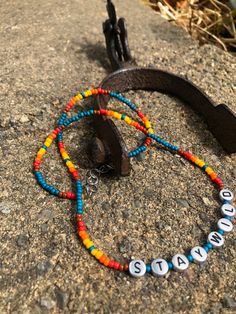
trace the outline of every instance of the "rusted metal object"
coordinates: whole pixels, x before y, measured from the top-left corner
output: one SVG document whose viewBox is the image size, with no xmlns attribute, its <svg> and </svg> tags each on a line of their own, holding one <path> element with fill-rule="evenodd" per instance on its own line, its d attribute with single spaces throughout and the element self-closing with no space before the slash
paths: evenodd
<svg viewBox="0 0 236 314">
<path fill-rule="evenodd" d="M 121 93 L 130 90 L 149 90 L 156 91 L 174 96 L 178 98 L 187 104 L 199 114 L 200 114 L 207 124 L 209 129 L 227 153 L 236 153 L 236 115 L 224 104 L 217 105 L 200 89 L 196 85 L 182 77 L 156 68 L 148 68 L 136 67 L 130 53 L 127 36 L 127 30 L 124 18 L 117 21 L 114 4 L 109 0 L 107 7 L 109 18 L 104 24 L 104 32 L 106 40 L 107 51 L 113 70 L 119 70 L 107 76 L 99 86 L 105 89 L 111 89 Z M 128 175 L 131 168 L 125 144 L 118 130 L 112 120 L 106 117 L 96 117 L 94 123 L 97 135 L 104 146 L 104 151 L 108 152 L 109 159 L 118 175 Z M 109 100 L 108 96 L 99 95 L 96 99 L 95 106 L 97 108 L 105 107 Z"/>
</svg>

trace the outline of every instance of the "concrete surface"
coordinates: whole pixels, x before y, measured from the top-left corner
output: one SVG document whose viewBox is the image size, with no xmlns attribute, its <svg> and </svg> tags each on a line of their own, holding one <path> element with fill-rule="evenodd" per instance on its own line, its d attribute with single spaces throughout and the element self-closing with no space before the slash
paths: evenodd
<svg viewBox="0 0 236 314">
<path fill-rule="evenodd" d="M 211 252 L 208 261 L 201 267 L 192 265 L 186 274 L 171 273 L 167 278 L 158 279 L 150 275 L 138 280 L 101 266 L 88 254 L 77 239 L 74 221 L 74 204 L 69 201 L 58 200 L 44 192 L 35 182 L 32 172 L 33 157 L 47 134 L 55 125 L 55 121 L 67 100 L 76 92 L 98 84 L 110 70 L 106 55 L 101 25 L 106 18 L 105 1 L 14 0 L 0 3 L 0 104 L 1 108 L 0 125 L 0 178 L 1 182 L 0 199 L 0 312 L 13 314 L 48 313 L 230 313 L 236 312 L 236 247 L 235 232 L 226 236 L 226 245 L 222 249 Z M 102 178 L 97 196 L 86 202 L 86 218 L 91 234 L 97 245 L 112 257 L 124 261 L 133 257 L 147 260 L 159 256 L 168 258 L 179 252 L 184 252 L 203 241 L 219 217 L 219 204 L 214 187 L 202 173 L 163 150 L 154 148 L 141 158 L 132 160 L 133 171 L 129 178 Z M 236 68 L 235 59 L 213 46 L 200 46 L 182 31 L 166 22 L 138 1 L 116 1 L 118 12 L 127 18 L 131 49 L 139 65 L 153 65 L 184 75 L 201 87 L 218 103 L 226 103 L 236 112 L 235 96 Z M 155 92 L 131 93 L 127 96 L 141 106 L 150 117 L 159 134 L 200 156 L 216 169 L 232 190 L 236 191 L 236 155 L 227 156 L 206 128 L 205 124 L 191 110 L 175 99 Z M 83 179 L 90 165 L 86 153 L 86 142 L 92 135 L 90 124 L 85 122 L 67 132 L 66 141 L 72 156 L 82 173 Z M 62 189 L 70 189 L 71 183 L 54 146 L 43 168 L 47 178 Z M 119 123 L 128 147 L 134 147 L 140 139 L 140 135 Z M 129 113 L 121 105 L 115 106 Z"/>
</svg>

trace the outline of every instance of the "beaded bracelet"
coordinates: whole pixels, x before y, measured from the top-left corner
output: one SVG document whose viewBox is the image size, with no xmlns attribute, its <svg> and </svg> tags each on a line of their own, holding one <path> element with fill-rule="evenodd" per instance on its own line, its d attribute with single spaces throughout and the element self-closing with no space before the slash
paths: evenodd
<svg viewBox="0 0 236 314">
<path fill-rule="evenodd" d="M 123 97 L 113 92 L 100 89 L 93 89 L 79 94 L 72 99 L 65 109 L 59 122 L 59 127 L 52 131 L 37 154 L 34 164 L 35 177 L 39 184 L 50 194 L 65 198 L 76 199 L 76 215 L 78 234 L 88 251 L 102 264 L 111 268 L 123 271 L 129 270 L 130 274 L 135 277 L 139 277 L 151 272 L 156 276 L 165 276 L 169 270 L 173 269 L 177 271 L 182 271 L 186 270 L 191 262 L 201 263 L 206 260 L 209 250 L 220 247 L 224 244 L 224 240 L 223 236 L 225 232 L 229 232 L 234 228 L 231 219 L 235 214 L 236 210 L 230 203 L 233 198 L 233 194 L 229 189 L 224 189 L 224 185 L 222 181 L 213 170 L 201 160 L 189 152 L 185 151 L 155 135 L 150 122 L 144 114 L 131 103 Z M 217 222 L 218 230 L 211 232 L 208 236 L 207 243 L 202 246 L 197 246 L 193 248 L 187 256 L 177 253 L 169 262 L 162 258 L 154 259 L 151 263 L 146 264 L 141 260 L 134 260 L 127 264 L 122 264 L 107 257 L 103 252 L 98 249 L 90 239 L 83 218 L 83 189 L 80 177 L 68 154 L 65 149 L 62 133 L 68 126 L 74 122 L 93 115 L 98 115 L 109 116 L 116 119 L 120 119 L 144 133 L 146 137 L 145 143 L 133 151 L 129 153 L 129 157 L 135 156 L 142 152 L 151 144 L 151 140 L 153 140 L 179 155 L 204 170 L 213 182 L 218 186 L 220 199 L 224 203 L 221 207 L 221 212 L 223 217 Z M 47 184 L 40 170 L 41 161 L 51 144 L 56 137 L 61 155 L 72 176 L 76 184 L 76 195 L 71 192 L 61 192 L 53 186 Z M 141 125 L 127 116 L 118 112 L 105 109 L 82 111 L 72 118 L 66 119 L 68 111 L 73 107 L 76 102 L 98 93 L 106 93 L 128 104 L 131 109 L 137 112 L 138 116 L 142 119 L 145 127 Z"/>
</svg>

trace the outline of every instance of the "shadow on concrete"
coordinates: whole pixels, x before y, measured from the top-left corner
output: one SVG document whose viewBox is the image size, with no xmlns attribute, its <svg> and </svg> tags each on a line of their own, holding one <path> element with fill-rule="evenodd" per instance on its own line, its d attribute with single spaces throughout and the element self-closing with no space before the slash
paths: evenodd
<svg viewBox="0 0 236 314">
<path fill-rule="evenodd" d="M 98 65 L 103 67 L 106 71 L 108 73 L 112 72 L 111 66 L 108 59 L 105 46 L 99 43 L 93 44 L 95 43 L 91 43 L 87 42 L 83 44 L 82 43 L 80 49 L 80 53 L 85 53 L 89 60 L 90 60 L 93 62 L 97 62 Z"/>
</svg>

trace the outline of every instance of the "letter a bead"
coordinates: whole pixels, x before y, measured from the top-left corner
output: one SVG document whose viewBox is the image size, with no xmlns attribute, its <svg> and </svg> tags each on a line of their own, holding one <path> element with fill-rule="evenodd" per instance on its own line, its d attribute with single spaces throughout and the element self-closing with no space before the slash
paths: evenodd
<svg viewBox="0 0 236 314">
<path fill-rule="evenodd" d="M 229 190 L 227 189 L 222 189 L 219 194 L 221 200 L 224 201 L 224 200 L 227 201 L 231 201 L 234 197 L 233 193 Z"/>
<path fill-rule="evenodd" d="M 154 276 L 162 276 L 166 275 L 169 269 L 167 261 L 163 259 L 159 258 L 160 259 L 156 259 L 152 261 L 151 266 L 152 272 Z"/>
<path fill-rule="evenodd" d="M 208 239 L 209 243 L 211 243 L 214 248 L 216 248 L 221 247 L 224 243 L 224 239 L 221 234 L 215 231 L 213 232 L 212 232 L 208 235 Z"/>
<path fill-rule="evenodd" d="M 233 225 L 231 221 L 225 218 L 221 218 L 218 222 L 217 224 L 218 228 L 226 232 L 228 232 L 232 231 L 233 227 Z"/>
<path fill-rule="evenodd" d="M 175 270 L 180 272 L 186 270 L 188 268 L 189 264 L 189 262 L 186 256 L 182 254 L 177 254 L 172 258 L 172 262 Z"/>
<path fill-rule="evenodd" d="M 144 276 L 144 275 L 146 272 L 146 267 L 145 263 L 141 260 L 134 260 L 129 263 L 129 270 L 130 274 L 134 277 L 140 277 Z"/>
<path fill-rule="evenodd" d="M 221 213 L 224 215 L 231 217 L 233 217 L 236 213 L 236 211 L 234 207 L 230 204 L 225 204 L 223 205 L 222 205 L 221 209 Z"/>
<path fill-rule="evenodd" d="M 192 247 L 191 254 L 193 258 L 193 261 L 196 263 L 202 263 L 206 261 L 207 257 L 207 253 L 204 249 L 203 247 L 197 246 L 193 248 Z"/>
</svg>

